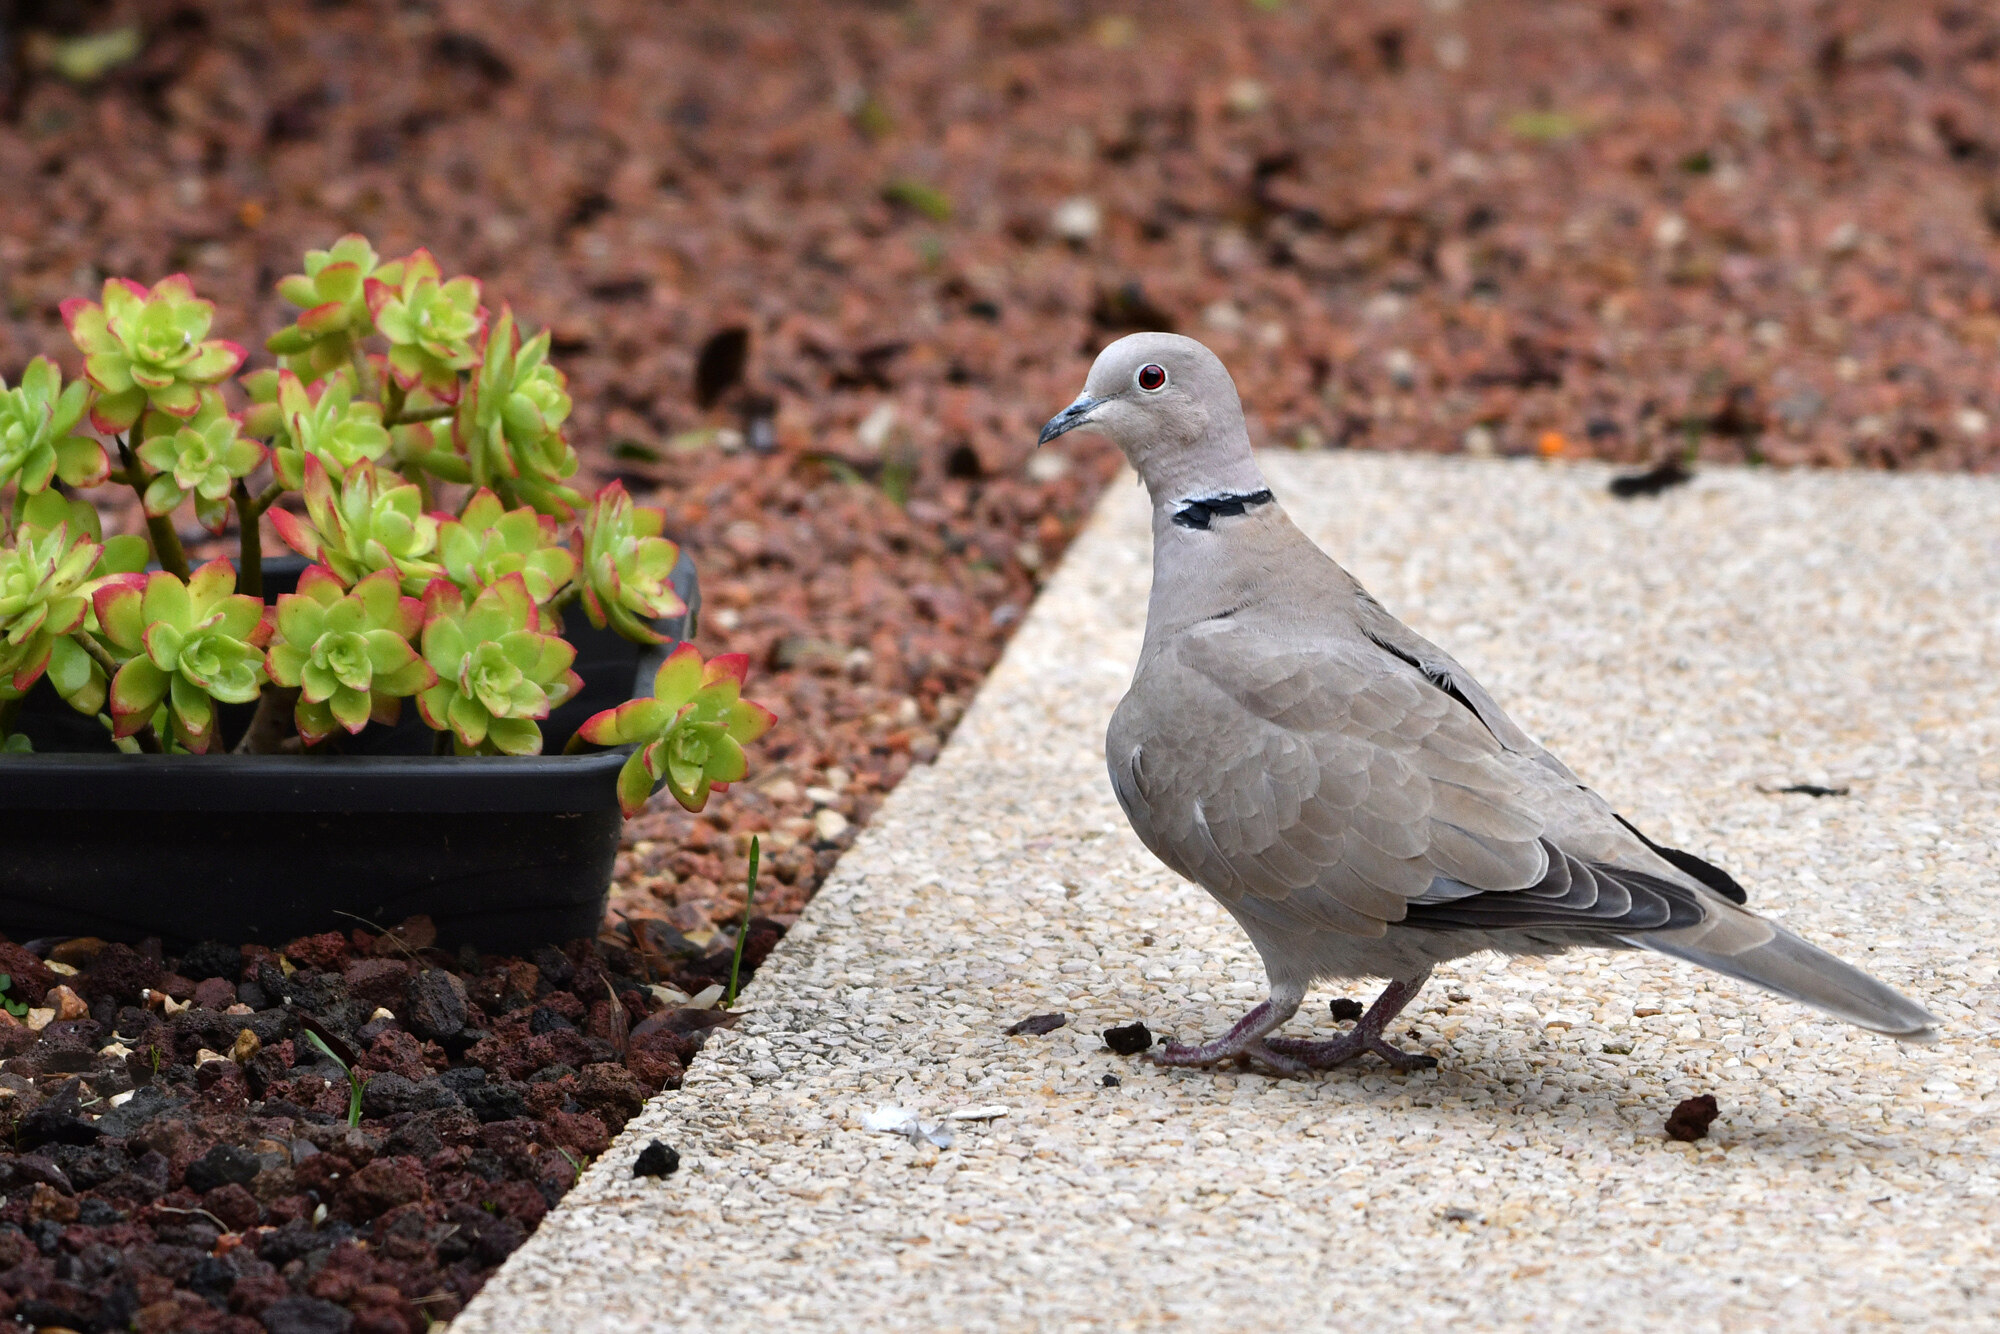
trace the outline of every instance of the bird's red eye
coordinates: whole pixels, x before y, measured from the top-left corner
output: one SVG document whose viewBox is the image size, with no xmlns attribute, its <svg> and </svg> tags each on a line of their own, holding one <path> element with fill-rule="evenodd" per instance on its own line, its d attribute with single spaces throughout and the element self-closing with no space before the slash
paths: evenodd
<svg viewBox="0 0 2000 1334">
<path fill-rule="evenodd" d="M 1165 386 L 1168 376 L 1164 368 L 1156 364 L 1147 364 L 1138 371 L 1136 381 L 1141 389 L 1150 392 L 1158 391 Z"/>
</svg>

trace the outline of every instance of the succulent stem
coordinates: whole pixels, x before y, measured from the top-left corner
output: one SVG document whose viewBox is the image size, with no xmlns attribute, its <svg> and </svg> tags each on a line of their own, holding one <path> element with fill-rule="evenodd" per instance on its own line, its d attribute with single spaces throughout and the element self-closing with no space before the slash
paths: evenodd
<svg viewBox="0 0 2000 1334">
<path fill-rule="evenodd" d="M 287 740 L 297 734 L 290 724 L 300 691 L 273 683 L 266 683 L 262 688 L 255 713 L 234 750 L 236 754 L 262 754 L 279 753 Z"/>
<path fill-rule="evenodd" d="M 430 407 L 411 409 L 398 409 L 385 415 L 383 422 L 384 427 L 393 427 L 439 420 L 451 417 L 458 409 L 452 405 L 439 405 Z"/>
<path fill-rule="evenodd" d="M 188 577 L 189 569 L 178 535 L 174 528 L 171 515 L 155 516 L 148 514 L 146 521 L 155 556 L 162 569 L 183 580 Z M 117 442 L 126 479 L 143 505 L 147 487 L 152 479 L 135 457 L 126 437 L 120 437 Z"/>
<path fill-rule="evenodd" d="M 234 483 L 232 491 L 239 522 L 239 551 L 238 592 L 263 599 L 261 527 L 255 500 L 249 493 L 243 480 L 239 477 Z"/>
</svg>

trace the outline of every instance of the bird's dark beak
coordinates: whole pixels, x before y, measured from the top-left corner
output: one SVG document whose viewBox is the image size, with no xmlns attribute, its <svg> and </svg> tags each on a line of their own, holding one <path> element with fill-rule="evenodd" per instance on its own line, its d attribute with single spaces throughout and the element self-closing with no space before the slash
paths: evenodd
<svg viewBox="0 0 2000 1334">
<path fill-rule="evenodd" d="M 1089 413 L 1102 401 L 1083 394 L 1048 422 L 1040 433 L 1038 444 L 1044 444 L 1085 423 Z"/>
</svg>

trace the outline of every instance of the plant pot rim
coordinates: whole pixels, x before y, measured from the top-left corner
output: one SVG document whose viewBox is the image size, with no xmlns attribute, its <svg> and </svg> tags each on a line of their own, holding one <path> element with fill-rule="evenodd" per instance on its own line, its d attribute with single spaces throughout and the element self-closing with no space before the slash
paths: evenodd
<svg viewBox="0 0 2000 1334">
<path fill-rule="evenodd" d="M 0 760 L 0 796 L 11 809 L 72 812 L 130 810 L 263 813 L 456 812 L 588 812 L 616 804 L 616 776 L 630 748 L 576 755 L 506 756 L 85 755 L 73 754 L 9 755 Z"/>
</svg>

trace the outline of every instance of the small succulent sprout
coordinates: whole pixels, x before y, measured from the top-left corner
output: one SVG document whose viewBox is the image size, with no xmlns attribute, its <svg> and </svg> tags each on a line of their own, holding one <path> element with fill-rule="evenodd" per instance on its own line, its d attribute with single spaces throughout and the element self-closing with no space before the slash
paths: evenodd
<svg viewBox="0 0 2000 1334">
<path fill-rule="evenodd" d="M 446 402 L 457 401 L 459 372 L 478 364 L 479 354 L 474 344 L 485 322 L 478 281 L 464 275 L 443 283 L 436 261 L 427 250 L 417 249 L 386 281 L 380 274 L 365 281 L 365 296 L 376 330 L 391 344 L 387 359 L 389 372 L 406 392 L 421 386 Z"/>
<path fill-rule="evenodd" d="M 17 386 L 9 390 L 0 378 L 0 487 L 12 482 L 22 494 L 42 492 L 58 476 L 70 486 L 86 487 L 102 483 L 109 474 L 109 459 L 97 441 L 73 434 L 86 409 L 90 386 L 80 379 L 63 388 L 59 369 L 51 359 L 38 356 L 28 363 Z"/>
<path fill-rule="evenodd" d="M 296 322 L 268 338 L 266 349 L 284 358 L 287 367 L 307 381 L 347 363 L 358 342 L 374 330 L 365 284 L 371 277 L 395 281 L 393 270 L 385 273 L 371 244 L 360 234 L 347 234 L 325 250 L 308 250 L 304 256 L 303 273 L 288 275 L 277 283 L 278 294 L 302 310 Z"/>
<path fill-rule="evenodd" d="M 172 418 L 174 429 L 150 435 L 137 448 L 138 457 L 157 472 L 144 491 L 144 508 L 150 516 L 169 515 L 192 495 L 198 520 L 214 533 L 223 530 L 231 513 L 230 494 L 235 481 L 250 474 L 266 456 L 264 446 L 242 434 L 241 421 L 228 412 L 219 391 L 204 390 L 196 413 L 184 423 Z"/>
<path fill-rule="evenodd" d="M 678 544 L 661 536 L 665 521 L 664 510 L 635 505 L 621 482 L 614 481 L 601 488 L 583 516 L 577 536 L 581 569 L 581 597 L 590 622 L 599 629 L 609 625 L 627 638 L 644 643 L 664 642 L 645 619 L 684 614 L 688 608 L 670 581 L 679 556 Z"/>
<path fill-rule="evenodd" d="M 519 574 L 536 604 L 548 602 L 575 572 L 575 557 L 560 545 L 556 521 L 525 506 L 509 511 L 492 492 L 483 488 L 472 497 L 458 517 L 445 519 L 439 529 L 438 557 L 450 579 L 468 595 L 511 574 Z"/>
<path fill-rule="evenodd" d="M 537 721 L 581 689 L 582 680 L 571 668 L 576 649 L 558 635 L 543 633 L 540 614 L 522 576 L 514 573 L 483 589 L 468 605 L 458 587 L 441 578 L 425 589 L 422 652 L 436 674 L 435 684 L 417 695 L 419 711 L 430 728 L 453 733 L 458 753 L 540 754 L 543 738 Z"/>
<path fill-rule="evenodd" d="M 303 494 L 307 510 L 305 518 L 274 507 L 269 513 L 278 534 L 294 551 L 327 567 L 348 587 L 375 570 L 394 570 L 406 592 L 420 591 L 443 571 L 432 557 L 438 538 L 438 518 L 423 512 L 419 488 L 361 458 L 337 485 L 316 455 L 303 455 Z"/>
<path fill-rule="evenodd" d="M 236 572 L 227 561 L 217 560 L 196 568 L 185 583 L 166 571 L 121 576 L 98 587 L 94 596 L 96 614 L 105 638 L 129 656 L 111 681 L 109 695 L 114 737 L 131 737 L 151 721 L 164 704 L 175 740 L 189 752 L 204 753 L 216 742 L 216 702 L 244 704 L 255 700 L 266 679 L 264 646 L 273 630 L 265 605 L 255 597 L 235 593 Z"/>
<path fill-rule="evenodd" d="M 459 418 L 473 480 L 528 503 L 542 512 L 566 519 L 582 502 L 581 494 L 564 483 L 578 471 L 579 459 L 560 430 L 572 407 L 564 375 L 547 361 L 551 335 L 546 330 L 523 343 L 510 309 L 506 308 L 486 338 L 479 369 Z"/>
<path fill-rule="evenodd" d="M 99 393 L 89 409 L 92 422 L 101 432 L 114 433 L 130 429 L 148 406 L 175 418 L 192 418 L 201 405 L 201 391 L 235 374 L 246 356 L 245 348 L 230 341 L 206 338 L 213 319 L 214 304 L 196 297 L 187 276 L 175 273 L 149 289 L 125 279 L 106 279 L 101 304 L 75 298 L 63 302 L 60 310 L 74 342 L 85 354 L 86 377 Z"/>
<path fill-rule="evenodd" d="M 402 595 L 396 575 L 385 569 L 366 576 L 345 593 L 337 576 L 315 564 L 301 574 L 297 593 L 279 596 L 275 610 L 276 636 L 265 655 L 268 674 L 276 684 L 301 691 L 294 715 L 301 737 L 315 744 L 338 727 L 357 733 L 371 720 L 393 725 L 400 711 L 400 700 L 437 684 L 436 674 L 412 646 L 421 632 L 424 613 L 420 600 Z"/>
<path fill-rule="evenodd" d="M 661 779 L 682 807 L 691 812 L 703 809 L 711 791 L 725 789 L 748 771 L 743 746 L 761 737 L 776 720 L 770 709 L 739 697 L 749 661 L 744 654 L 723 655 L 705 663 L 693 645 L 682 643 L 667 658 L 656 673 L 653 698 L 633 700 L 588 718 L 578 732 L 587 741 L 603 746 L 637 745 L 619 773 L 619 799 L 627 816 L 638 814 Z"/>
<path fill-rule="evenodd" d="M 317 458 L 334 481 L 343 480 L 356 462 L 376 462 L 390 451 L 391 439 L 379 404 L 356 400 L 353 380 L 343 368 L 309 385 L 289 370 L 277 373 L 275 398 L 282 435 L 272 452 L 274 475 L 289 489 L 301 489 L 304 484 L 303 458 L 308 454 Z"/>
</svg>

